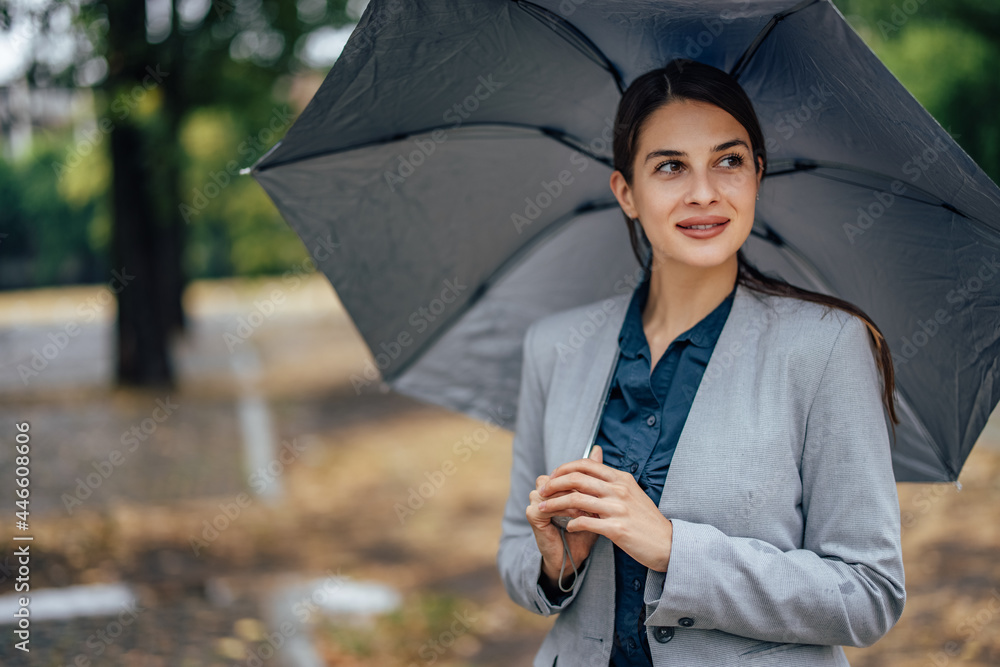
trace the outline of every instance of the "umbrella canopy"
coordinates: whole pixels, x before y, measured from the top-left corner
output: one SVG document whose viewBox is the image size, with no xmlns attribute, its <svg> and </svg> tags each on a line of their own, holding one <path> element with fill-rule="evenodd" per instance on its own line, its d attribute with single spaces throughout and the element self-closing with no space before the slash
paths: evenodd
<svg viewBox="0 0 1000 667">
<path fill-rule="evenodd" d="M 372 0 L 325 81 L 284 139 L 250 170 L 310 250 L 374 355 L 378 375 L 402 393 L 511 428 L 515 424 L 523 332 L 544 315 L 631 291 L 641 274 L 610 185 L 613 122 L 621 93 L 634 78 L 679 56 L 696 59 L 734 74 L 753 101 L 765 134 L 769 165 L 745 255 L 759 268 L 795 284 L 852 301 L 872 317 L 886 336 L 895 362 L 901 423 L 892 459 L 898 481 L 954 481 L 1000 396 L 1000 190 L 888 71 L 828 1 L 638 0 L 627 3 L 569 0 L 518 1 Z"/>
</svg>

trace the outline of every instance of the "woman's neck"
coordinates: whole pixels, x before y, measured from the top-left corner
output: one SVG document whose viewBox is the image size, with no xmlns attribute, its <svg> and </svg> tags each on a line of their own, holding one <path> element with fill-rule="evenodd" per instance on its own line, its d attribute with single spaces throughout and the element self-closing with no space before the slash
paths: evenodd
<svg viewBox="0 0 1000 667">
<path fill-rule="evenodd" d="M 733 288 L 737 276 L 738 264 L 735 254 L 730 260 L 718 266 L 706 268 L 675 264 L 658 266 L 652 270 L 648 295 L 643 313 L 643 326 L 649 339 L 651 331 L 656 337 L 665 336 L 670 341 L 699 322 L 721 304 Z"/>
</svg>

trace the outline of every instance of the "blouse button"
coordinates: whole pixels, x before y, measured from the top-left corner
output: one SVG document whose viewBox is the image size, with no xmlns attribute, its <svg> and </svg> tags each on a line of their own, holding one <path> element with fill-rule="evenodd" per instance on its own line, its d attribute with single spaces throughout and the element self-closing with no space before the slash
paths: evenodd
<svg viewBox="0 0 1000 667">
<path fill-rule="evenodd" d="M 638 469 L 638 464 L 636 463 L 632 463 L 630 467 L 630 471 L 631 473 L 635 473 Z"/>
<path fill-rule="evenodd" d="M 649 415 L 646 421 L 649 426 L 653 426 L 656 422 L 656 418 L 655 415 Z"/>
</svg>

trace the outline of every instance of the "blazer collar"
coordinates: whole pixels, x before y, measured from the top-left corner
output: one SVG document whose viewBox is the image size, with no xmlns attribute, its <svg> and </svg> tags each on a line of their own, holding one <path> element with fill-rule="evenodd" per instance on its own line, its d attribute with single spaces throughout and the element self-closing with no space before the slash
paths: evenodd
<svg viewBox="0 0 1000 667">
<path fill-rule="evenodd" d="M 559 463 L 582 457 L 594 440 L 620 351 L 617 342 L 632 294 L 625 293 L 611 298 L 614 303 L 607 321 L 593 337 L 587 354 L 575 355 L 578 360 L 589 363 L 580 387 L 574 415 L 559 454 Z M 705 371 L 705 377 L 717 372 L 718 359 L 739 342 L 747 326 L 765 306 L 742 284 L 737 283 L 734 289 L 732 306 Z M 678 452 L 683 447 L 690 447 L 685 436 L 692 431 L 688 426 L 703 418 L 704 403 L 718 405 L 724 403 L 725 382 L 703 382 L 696 393 L 677 446 Z M 664 494 L 661 504 L 668 494 Z"/>
</svg>

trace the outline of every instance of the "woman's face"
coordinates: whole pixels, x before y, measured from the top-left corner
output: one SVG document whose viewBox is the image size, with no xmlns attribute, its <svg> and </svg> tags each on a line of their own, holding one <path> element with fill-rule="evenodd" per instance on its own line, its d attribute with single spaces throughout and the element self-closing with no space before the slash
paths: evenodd
<svg viewBox="0 0 1000 667">
<path fill-rule="evenodd" d="M 752 227 L 759 180 L 753 165 L 748 133 L 732 115 L 716 106 L 699 101 L 680 100 L 668 103 L 649 116 L 640 133 L 633 168 L 633 181 L 630 187 L 619 170 L 612 173 L 611 186 L 624 212 L 632 218 L 638 218 L 653 249 L 655 266 L 679 263 L 693 267 L 710 268 L 735 260 L 735 254 L 749 236 Z M 722 223 L 708 231 L 684 231 L 685 226 Z"/>
</svg>

